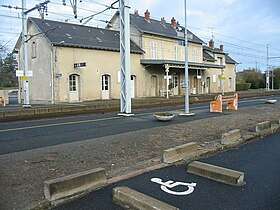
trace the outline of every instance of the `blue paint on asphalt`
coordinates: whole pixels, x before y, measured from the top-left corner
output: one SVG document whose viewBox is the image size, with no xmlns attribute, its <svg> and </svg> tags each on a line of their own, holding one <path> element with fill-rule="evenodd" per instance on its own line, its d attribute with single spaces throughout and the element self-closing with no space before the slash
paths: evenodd
<svg viewBox="0 0 280 210">
<path fill-rule="evenodd" d="M 55 208 L 57 210 L 95 210 L 99 210 L 103 209 L 107 210 L 114 209 L 122 209 L 112 203 L 112 189 L 117 186 L 127 186 L 133 189 L 146 194 L 184 210 L 200 209 L 215 210 L 236 210 L 276 210 L 280 209 L 280 135 L 279 133 L 259 141 L 255 141 L 251 143 L 244 145 L 237 149 L 233 149 L 202 160 L 201 161 L 236 170 L 245 172 L 245 177 L 246 185 L 240 187 L 232 186 L 217 182 L 187 173 L 185 165 L 173 166 L 153 171 L 106 187 L 95 192 L 93 192 L 82 198 Z M 193 182 L 197 183 L 195 190 L 192 194 L 185 196 L 177 196 L 168 194 L 162 191 L 159 185 L 150 181 L 152 177 L 157 177 L 167 181 L 169 180 L 187 182 Z M 177 190 L 183 190 L 183 188 L 177 188 Z"/>
</svg>

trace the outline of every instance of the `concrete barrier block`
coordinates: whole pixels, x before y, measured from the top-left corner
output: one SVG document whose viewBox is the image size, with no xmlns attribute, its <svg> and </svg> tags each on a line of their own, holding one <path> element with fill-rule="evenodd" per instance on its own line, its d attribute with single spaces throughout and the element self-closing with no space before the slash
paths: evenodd
<svg viewBox="0 0 280 210">
<path fill-rule="evenodd" d="M 271 129 L 271 122 L 269 121 L 263 121 L 265 122 L 258 123 L 255 128 L 255 132 L 259 133 L 266 130 Z"/>
<path fill-rule="evenodd" d="M 52 201 L 72 196 L 81 193 L 85 191 L 93 190 L 99 188 L 103 186 L 107 183 L 106 172 L 105 174 L 105 169 L 101 168 L 97 168 L 97 169 L 90 170 L 63 177 L 58 178 L 51 180 L 45 181 L 44 184 L 44 193 L 47 200 Z"/>
<path fill-rule="evenodd" d="M 271 121 L 271 129 L 274 131 L 280 128 L 280 120 L 273 120 L 275 121 Z"/>
<path fill-rule="evenodd" d="M 234 144 L 234 143 L 238 142 L 241 138 L 241 134 L 240 129 L 236 129 L 232 130 L 223 134 L 222 133 L 221 144 L 226 145 Z"/>
<path fill-rule="evenodd" d="M 179 208 L 177 208 L 166 203 L 149 196 L 134 190 L 127 187 L 117 187 L 113 189 L 113 199 L 114 203 L 115 203 L 127 209 L 127 208 L 131 209 L 140 210 L 179 210 Z"/>
<path fill-rule="evenodd" d="M 235 185 L 240 186 L 245 184 L 244 179 L 244 173 L 242 172 L 237 171 L 217 166 L 197 161 L 193 161 L 192 163 L 188 164 L 187 168 L 187 172 L 200 176 L 204 177 L 220 182 L 232 185 Z"/>
<path fill-rule="evenodd" d="M 195 155 L 197 152 L 199 148 L 199 146 L 198 144 L 194 142 L 192 142 L 172 148 L 168 149 L 163 151 L 163 154 L 162 159 L 164 163 L 173 163 L 182 160 L 187 157 L 191 157 Z"/>
</svg>

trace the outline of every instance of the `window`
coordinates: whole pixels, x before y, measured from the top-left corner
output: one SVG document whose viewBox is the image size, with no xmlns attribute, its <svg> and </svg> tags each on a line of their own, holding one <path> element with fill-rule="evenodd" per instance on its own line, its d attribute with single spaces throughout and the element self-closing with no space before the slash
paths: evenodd
<svg viewBox="0 0 280 210">
<path fill-rule="evenodd" d="M 232 81 L 233 83 L 231 76 L 229 79 L 229 88 L 231 89 L 233 86 Z"/>
<path fill-rule="evenodd" d="M 213 77 L 213 83 L 216 83 L 217 77 L 215 74 L 211 77 Z"/>
<path fill-rule="evenodd" d="M 222 86 L 222 80 L 220 76 L 218 79 L 218 88 L 221 88 Z"/>
<path fill-rule="evenodd" d="M 117 80 L 119 84 L 121 81 L 121 73 L 122 72 L 118 71 Z"/>
<path fill-rule="evenodd" d="M 218 57 L 219 65 L 223 65 L 223 58 L 222 57 Z"/>
<path fill-rule="evenodd" d="M 35 41 L 33 41 L 32 44 L 32 53 L 31 51 L 32 55 L 32 58 L 36 58 L 37 54 L 37 46 L 35 45 L 37 45 Z"/>
<path fill-rule="evenodd" d="M 69 78 L 69 90 L 72 91 L 76 91 L 77 89 L 77 76 L 75 75 L 70 75 Z"/>
<path fill-rule="evenodd" d="M 154 59 L 158 58 L 157 57 L 157 47 L 155 42 L 151 42 L 151 57 Z"/>
<path fill-rule="evenodd" d="M 179 40 L 178 43 L 180 46 L 185 46 L 185 40 Z"/>
<path fill-rule="evenodd" d="M 175 60 L 178 60 L 178 46 L 175 46 Z"/>
</svg>

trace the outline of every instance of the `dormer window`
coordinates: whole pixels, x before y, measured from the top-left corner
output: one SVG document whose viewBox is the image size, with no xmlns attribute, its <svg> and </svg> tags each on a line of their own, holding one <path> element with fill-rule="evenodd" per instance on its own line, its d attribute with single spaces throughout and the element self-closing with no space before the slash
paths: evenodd
<svg viewBox="0 0 280 210">
<path fill-rule="evenodd" d="M 222 57 L 218 57 L 218 59 L 219 65 L 223 65 L 223 58 Z"/>
</svg>

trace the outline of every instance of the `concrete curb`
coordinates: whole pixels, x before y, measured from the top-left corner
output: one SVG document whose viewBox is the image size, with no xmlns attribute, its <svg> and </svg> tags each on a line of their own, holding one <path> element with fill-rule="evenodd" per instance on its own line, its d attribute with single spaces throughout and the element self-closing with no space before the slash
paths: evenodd
<svg viewBox="0 0 280 210">
<path fill-rule="evenodd" d="M 127 209 L 127 208 L 131 209 L 140 210 L 179 210 L 179 208 L 177 208 L 154 198 L 134 190 L 127 187 L 117 187 L 113 189 L 113 202 Z"/>
<path fill-rule="evenodd" d="M 277 131 L 280 127 L 280 120 L 273 120 L 275 121 L 271 121 L 271 128 L 272 132 L 273 132 Z"/>
<path fill-rule="evenodd" d="M 172 163 L 180 161 L 186 158 L 187 157 L 192 157 L 196 155 L 199 149 L 199 145 L 198 144 L 194 142 L 192 142 L 172 148 L 168 149 L 163 151 L 162 157 L 162 161 L 165 163 Z"/>
<path fill-rule="evenodd" d="M 106 169 L 100 168 L 96 168 L 98 169 L 94 169 L 74 174 L 71 175 L 50 180 L 44 182 L 44 194 L 47 200 L 51 201 L 55 201 L 69 197 L 74 196 L 85 191 L 87 191 L 99 188 L 106 185 L 107 181 L 105 170 Z"/>
<path fill-rule="evenodd" d="M 229 169 L 201 162 L 197 161 L 194 161 L 187 165 L 187 172 L 193 174 L 211 179 L 220 182 L 227 184 L 233 185 L 240 186 L 245 184 L 244 179 L 244 173 L 242 172 L 236 171 Z"/>
<path fill-rule="evenodd" d="M 271 122 L 269 121 L 263 121 L 265 122 L 258 123 L 255 128 L 255 132 L 260 133 L 265 131 L 271 129 Z"/>
<path fill-rule="evenodd" d="M 221 144 L 226 145 L 234 144 L 236 143 L 242 138 L 241 135 L 240 129 L 236 129 L 232 130 L 223 134 L 222 133 Z"/>
</svg>

